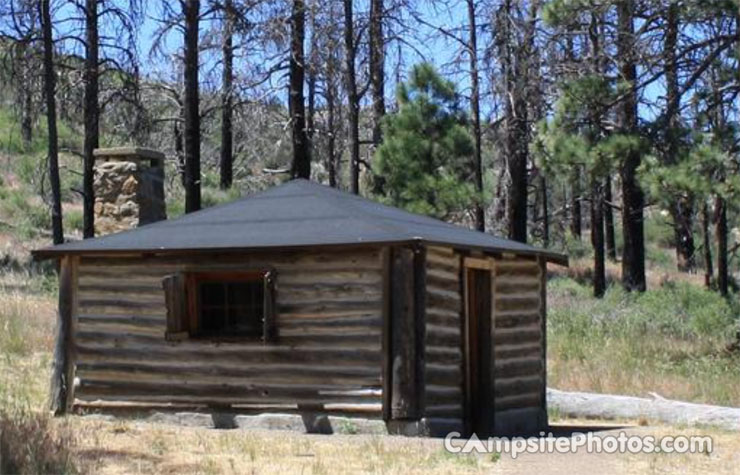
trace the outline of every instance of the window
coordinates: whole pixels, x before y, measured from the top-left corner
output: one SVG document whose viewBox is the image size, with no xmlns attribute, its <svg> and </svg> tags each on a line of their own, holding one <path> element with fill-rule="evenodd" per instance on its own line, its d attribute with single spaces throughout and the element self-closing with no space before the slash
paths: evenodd
<svg viewBox="0 0 740 475">
<path fill-rule="evenodd" d="M 245 272 L 191 272 L 167 276 L 163 281 L 166 296 L 168 317 L 166 339 L 171 340 L 181 340 L 186 338 L 220 340 L 261 340 L 267 342 L 273 338 L 274 285 L 275 271 L 249 271 Z"/>
</svg>

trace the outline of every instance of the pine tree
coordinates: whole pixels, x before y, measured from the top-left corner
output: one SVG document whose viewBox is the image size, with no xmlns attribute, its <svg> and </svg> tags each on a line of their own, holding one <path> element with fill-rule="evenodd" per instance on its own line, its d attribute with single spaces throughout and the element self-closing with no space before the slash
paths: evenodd
<svg viewBox="0 0 740 475">
<path fill-rule="evenodd" d="M 383 127 L 384 142 L 377 150 L 374 164 L 378 175 L 384 178 L 386 199 L 390 204 L 416 212 L 442 218 L 448 217 L 453 212 L 464 210 L 472 204 L 477 196 L 469 178 L 471 174 L 470 165 L 474 150 L 474 144 L 466 128 L 466 117 L 459 105 L 458 96 L 453 83 L 441 78 L 431 65 L 425 63 L 413 67 L 408 83 L 399 85 L 397 93 L 399 108 L 397 113 L 385 117 Z"/>
</svg>

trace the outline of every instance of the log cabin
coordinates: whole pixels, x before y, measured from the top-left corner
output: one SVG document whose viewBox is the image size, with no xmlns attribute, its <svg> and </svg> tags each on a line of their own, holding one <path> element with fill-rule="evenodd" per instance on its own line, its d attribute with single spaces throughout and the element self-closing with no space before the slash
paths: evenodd
<svg viewBox="0 0 740 475">
<path fill-rule="evenodd" d="M 52 396 L 55 413 L 110 407 L 190 409 L 242 413 L 281 412 L 345 415 L 383 420 L 394 433 L 437 435 L 453 430 L 481 435 L 534 433 L 547 427 L 546 386 L 546 263 L 568 265 L 563 255 L 414 214 L 315 183 L 298 179 L 223 205 L 88 240 L 67 243 L 34 251 L 35 258 L 59 260 L 59 316 Z"/>
</svg>

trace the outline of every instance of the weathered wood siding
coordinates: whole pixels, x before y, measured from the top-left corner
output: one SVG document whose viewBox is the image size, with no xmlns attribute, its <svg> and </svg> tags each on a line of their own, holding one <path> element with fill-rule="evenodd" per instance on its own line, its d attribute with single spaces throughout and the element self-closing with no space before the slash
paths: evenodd
<svg viewBox="0 0 740 475">
<path fill-rule="evenodd" d="M 426 311 L 425 362 L 425 415 L 430 418 L 439 418 L 462 423 L 463 411 L 463 373 L 462 302 L 460 278 L 461 256 L 449 248 L 429 246 L 426 255 Z"/>
<path fill-rule="evenodd" d="M 544 368 L 545 336 L 543 332 L 545 305 L 543 294 L 544 280 L 540 263 L 536 260 L 521 258 L 495 259 L 493 272 L 494 306 L 494 343 L 493 347 L 494 375 L 494 405 L 496 414 L 515 409 L 538 408 L 544 407 L 543 399 L 545 379 Z"/>
<path fill-rule="evenodd" d="M 365 249 L 348 251 L 294 252 L 155 258 L 82 258 L 79 267 L 78 302 L 74 334 L 77 384 L 75 395 L 77 403 L 97 401 L 152 403 L 179 403 L 191 405 L 225 405 L 324 404 L 327 410 L 357 409 L 380 415 L 381 408 L 381 337 L 383 302 L 382 265 L 380 250 Z M 215 270 L 244 270 L 269 266 L 277 270 L 277 341 L 273 343 L 248 342 L 216 343 L 203 340 L 165 342 L 166 314 L 161 278 L 179 271 Z"/>
</svg>

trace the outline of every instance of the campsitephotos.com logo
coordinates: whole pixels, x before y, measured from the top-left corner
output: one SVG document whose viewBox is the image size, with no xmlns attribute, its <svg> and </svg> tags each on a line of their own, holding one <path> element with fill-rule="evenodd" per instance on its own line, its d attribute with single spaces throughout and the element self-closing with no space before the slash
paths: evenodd
<svg viewBox="0 0 740 475">
<path fill-rule="evenodd" d="M 584 450 L 589 453 L 633 453 L 674 453 L 678 454 L 693 453 L 711 454 L 714 446 L 712 436 L 665 436 L 660 438 L 649 435 L 630 435 L 622 431 L 617 434 L 597 435 L 593 432 L 583 433 L 574 433 L 569 437 L 556 437 L 551 433 L 540 432 L 538 437 L 515 437 L 511 438 L 497 437 L 481 440 L 475 434 L 469 438 L 461 438 L 460 432 L 449 432 L 444 439 L 444 449 L 450 453 L 508 454 L 514 459 L 524 453 L 574 453 L 580 450 Z"/>
</svg>

